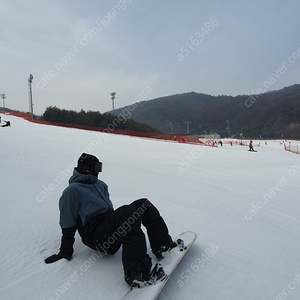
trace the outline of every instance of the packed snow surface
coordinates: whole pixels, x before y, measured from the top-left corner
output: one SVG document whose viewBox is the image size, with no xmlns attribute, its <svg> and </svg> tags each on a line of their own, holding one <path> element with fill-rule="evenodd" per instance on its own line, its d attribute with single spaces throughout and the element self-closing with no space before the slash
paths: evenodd
<svg viewBox="0 0 300 300">
<path fill-rule="evenodd" d="M 168 225 L 170 233 L 174 238 L 183 231 L 192 230 L 197 233 L 198 239 L 175 271 L 159 297 L 160 300 L 172 299 L 231 300 L 300 300 L 300 202 L 299 198 L 300 156 L 286 151 L 280 141 L 262 141 L 259 148 L 256 141 L 253 147 L 259 151 L 253 154 L 244 146 L 225 144 L 221 147 L 215 148 L 143 139 L 125 136 L 35 124 L 16 117 L 1 115 L 2 119 L 11 121 L 11 127 L 0 128 L 1 144 L 1 205 L 0 300 L 27 300 L 99 299 L 120 300 L 130 289 L 124 281 L 121 260 L 121 250 L 113 256 L 103 256 L 83 245 L 77 233 L 74 246 L 75 252 L 71 262 L 64 259 L 49 265 L 43 263 L 46 257 L 59 251 L 61 231 L 58 223 L 59 219 L 58 200 L 66 186 L 81 152 L 93 153 L 103 161 L 103 171 L 98 177 L 106 182 L 115 208 L 145 196 L 156 205 Z"/>
</svg>

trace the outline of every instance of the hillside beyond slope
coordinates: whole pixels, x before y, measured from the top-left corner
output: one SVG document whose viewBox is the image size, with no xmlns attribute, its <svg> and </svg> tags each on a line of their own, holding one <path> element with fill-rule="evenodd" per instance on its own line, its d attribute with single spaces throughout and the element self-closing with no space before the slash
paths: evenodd
<svg viewBox="0 0 300 300">
<path fill-rule="evenodd" d="M 203 134 L 218 133 L 223 137 L 233 136 L 238 136 L 241 132 L 246 137 L 256 138 L 260 136 L 264 138 L 300 138 L 300 83 L 280 90 L 260 94 L 246 95 L 242 95 L 234 97 L 225 95 L 217 96 L 206 95 L 193 92 L 169 96 L 141 102 L 115 110 L 115 114 L 126 114 L 134 120 L 145 123 L 167 134 L 195 134 L 199 133 Z"/>
</svg>

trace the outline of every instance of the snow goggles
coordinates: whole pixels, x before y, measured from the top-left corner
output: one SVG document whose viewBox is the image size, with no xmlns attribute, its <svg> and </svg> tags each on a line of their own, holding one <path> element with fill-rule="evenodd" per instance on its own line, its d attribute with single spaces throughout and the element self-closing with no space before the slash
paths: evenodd
<svg viewBox="0 0 300 300">
<path fill-rule="evenodd" d="M 97 173 L 102 172 L 102 162 L 92 162 L 94 163 L 90 163 L 88 166 L 88 170 L 93 173 Z"/>
</svg>

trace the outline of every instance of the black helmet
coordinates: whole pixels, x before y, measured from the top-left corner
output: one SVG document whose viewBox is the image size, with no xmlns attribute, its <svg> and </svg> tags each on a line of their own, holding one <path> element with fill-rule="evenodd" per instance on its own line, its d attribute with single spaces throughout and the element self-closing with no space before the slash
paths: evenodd
<svg viewBox="0 0 300 300">
<path fill-rule="evenodd" d="M 77 170 L 80 171 L 87 170 L 91 172 L 92 173 L 98 173 L 102 171 L 102 162 L 99 162 L 98 158 L 90 154 L 84 153 L 82 153 L 78 160 L 77 166 Z"/>
</svg>

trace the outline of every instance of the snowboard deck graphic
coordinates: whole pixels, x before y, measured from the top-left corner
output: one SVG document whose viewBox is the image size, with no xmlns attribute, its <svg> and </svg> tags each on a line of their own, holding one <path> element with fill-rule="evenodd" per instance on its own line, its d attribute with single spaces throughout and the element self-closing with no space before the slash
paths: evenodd
<svg viewBox="0 0 300 300">
<path fill-rule="evenodd" d="M 167 256 L 160 261 L 159 262 L 162 266 L 164 270 L 167 275 L 163 281 L 158 281 L 153 285 L 139 289 L 131 289 L 121 300 L 141 300 L 139 299 L 148 300 L 153 300 L 157 299 L 157 298 L 169 279 L 176 268 L 191 246 L 197 238 L 197 234 L 191 231 L 187 231 L 180 234 L 175 240 L 180 239 L 184 240 L 184 248 L 176 247 L 171 250 L 167 255 Z"/>
</svg>

